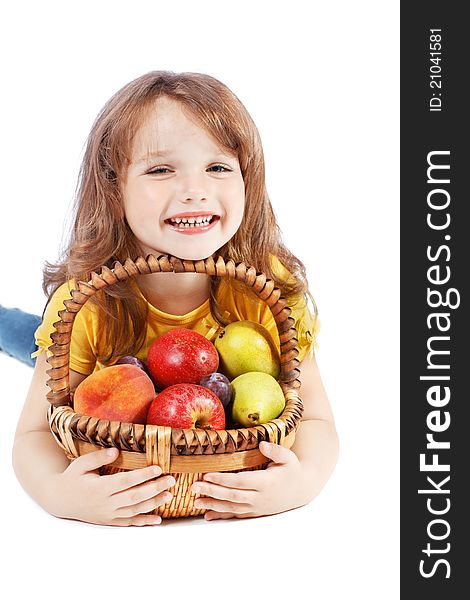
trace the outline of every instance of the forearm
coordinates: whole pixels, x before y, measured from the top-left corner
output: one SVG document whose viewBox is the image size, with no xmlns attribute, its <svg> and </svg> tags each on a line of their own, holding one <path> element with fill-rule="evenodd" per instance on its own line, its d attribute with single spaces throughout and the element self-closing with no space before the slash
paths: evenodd
<svg viewBox="0 0 470 600">
<path fill-rule="evenodd" d="M 16 435 L 12 455 L 12 462 L 15 473 L 20 483 L 27 493 L 41 506 L 50 513 L 54 512 L 56 501 L 54 490 L 52 483 L 55 476 L 63 472 L 71 464 L 49 431 L 31 431 Z"/>
<path fill-rule="evenodd" d="M 299 492 L 306 503 L 316 497 L 328 480 L 337 462 L 339 447 L 338 438 L 334 424 L 329 421 L 312 419 L 300 422 L 293 445 L 291 449 L 297 456 L 301 464 L 304 476 L 299 487 Z"/>
</svg>

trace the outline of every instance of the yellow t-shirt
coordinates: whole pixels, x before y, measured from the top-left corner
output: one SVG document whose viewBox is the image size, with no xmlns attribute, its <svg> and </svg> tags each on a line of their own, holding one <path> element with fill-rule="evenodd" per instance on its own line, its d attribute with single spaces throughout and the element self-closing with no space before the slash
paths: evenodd
<svg viewBox="0 0 470 600">
<path fill-rule="evenodd" d="M 266 327 L 279 349 L 279 338 L 275 321 L 267 304 L 258 298 L 255 293 L 245 285 L 228 278 L 223 278 L 218 288 L 217 297 L 220 312 L 227 321 L 247 320 L 259 323 Z M 182 327 L 196 331 L 213 342 L 222 329 L 210 312 L 209 298 L 201 305 L 185 315 L 173 315 L 162 311 L 147 302 L 149 310 L 146 339 L 136 356 L 145 363 L 149 348 L 154 340 L 173 328 Z M 76 316 L 73 325 L 70 352 L 70 369 L 86 376 L 109 365 L 100 364 L 96 359 L 102 325 L 98 320 L 97 308 L 88 301 L 80 310 Z M 296 298 L 288 300 L 297 332 L 299 354 L 298 358 L 301 362 L 313 349 L 318 347 L 316 340 L 320 325 L 302 294 Z M 35 340 L 39 349 L 30 356 L 34 357 L 45 350 L 49 358 L 52 354 L 47 348 L 53 343 L 49 335 L 55 331 L 53 324 L 61 319 L 57 312 L 65 308 L 63 300 L 71 298 L 70 290 L 78 288 L 73 279 L 58 287 L 46 309 L 43 320 L 35 332 Z"/>
</svg>

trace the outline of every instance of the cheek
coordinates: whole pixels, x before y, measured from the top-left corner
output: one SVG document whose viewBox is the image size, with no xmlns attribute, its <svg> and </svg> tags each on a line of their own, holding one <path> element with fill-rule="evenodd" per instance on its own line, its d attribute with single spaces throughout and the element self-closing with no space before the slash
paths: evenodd
<svg viewBox="0 0 470 600">
<path fill-rule="evenodd" d="M 136 205 L 135 199 L 139 197 L 135 190 L 135 186 L 131 183 L 126 185 L 122 190 L 121 194 L 122 198 L 123 206 L 125 213 L 128 218 L 135 212 L 135 203 Z"/>
<path fill-rule="evenodd" d="M 143 184 L 139 185 L 135 183 L 126 187 L 123 193 L 123 206 L 127 217 L 133 219 L 134 221 L 147 222 L 151 214 L 155 215 L 161 207 L 155 201 L 155 195 L 150 187 Z"/>
<path fill-rule="evenodd" d="M 234 185 L 226 196 L 226 200 L 224 208 L 228 218 L 228 222 L 232 225 L 237 224 L 237 226 L 240 224 L 244 214 L 245 202 L 245 190 L 243 180 L 242 180 Z"/>
</svg>

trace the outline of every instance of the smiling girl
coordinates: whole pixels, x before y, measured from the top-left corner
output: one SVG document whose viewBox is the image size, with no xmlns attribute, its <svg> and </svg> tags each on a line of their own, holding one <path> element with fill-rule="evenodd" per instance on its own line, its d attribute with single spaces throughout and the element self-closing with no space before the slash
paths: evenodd
<svg viewBox="0 0 470 600">
<path fill-rule="evenodd" d="M 315 360 L 316 312 L 309 309 L 309 294 L 304 265 L 284 246 L 266 189 L 263 151 L 256 127 L 239 99 L 221 82 L 205 74 L 153 71 L 127 84 L 107 102 L 92 127 L 82 164 L 74 214 L 74 223 L 65 253 L 57 264 L 45 263 L 43 288 L 49 298 L 35 335 L 35 368 L 31 384 L 17 428 L 13 451 L 13 466 L 23 488 L 46 510 L 55 516 L 108 525 L 151 525 L 161 523 L 161 517 L 147 513 L 169 501 L 175 480 L 155 466 L 100 477 L 98 468 L 116 461 L 118 449 L 95 451 L 69 462 L 51 435 L 46 416 L 48 404 L 45 394 L 48 349 L 58 312 L 78 280 L 88 281 L 97 268 L 131 257 L 166 254 L 197 261 L 216 254 L 253 266 L 272 280 L 289 302 L 297 331 L 304 411 L 292 449 L 262 441 L 258 449 L 271 461 L 265 470 L 236 473 L 209 473 L 191 489 L 207 497 L 196 500 L 196 508 L 206 508 L 205 519 L 244 518 L 278 513 L 309 503 L 325 485 L 337 461 L 338 443 L 333 417 Z M 70 385 L 72 390 L 91 373 L 112 364 L 126 354 L 145 360 L 152 341 L 174 327 L 186 327 L 214 340 L 224 325 L 235 320 L 250 320 L 264 325 L 279 346 L 276 324 L 268 307 L 249 289 L 234 281 L 198 273 L 162 273 L 140 276 L 112 286 L 90 298 L 75 318 L 70 349 Z M 22 358 L 7 349 L 15 343 L 7 335 L 12 319 L 16 319 L 16 339 L 22 319 L 26 328 L 36 321 L 21 311 L 4 309 L 0 317 L 0 340 L 5 351 Z"/>
</svg>

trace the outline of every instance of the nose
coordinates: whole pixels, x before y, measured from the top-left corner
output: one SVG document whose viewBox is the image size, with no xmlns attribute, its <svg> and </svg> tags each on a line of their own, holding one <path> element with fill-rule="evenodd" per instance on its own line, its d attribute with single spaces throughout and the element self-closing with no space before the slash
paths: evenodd
<svg viewBox="0 0 470 600">
<path fill-rule="evenodd" d="M 203 202 L 207 201 L 208 190 L 207 190 L 202 177 L 199 173 L 194 173 L 192 174 L 188 174 L 185 178 L 181 180 L 181 184 L 180 197 L 182 202 L 186 204 L 193 202 Z"/>
<path fill-rule="evenodd" d="M 182 202 L 185 204 L 196 202 L 206 202 L 207 198 L 203 195 L 200 193 L 191 193 L 184 197 L 183 196 Z"/>
</svg>

